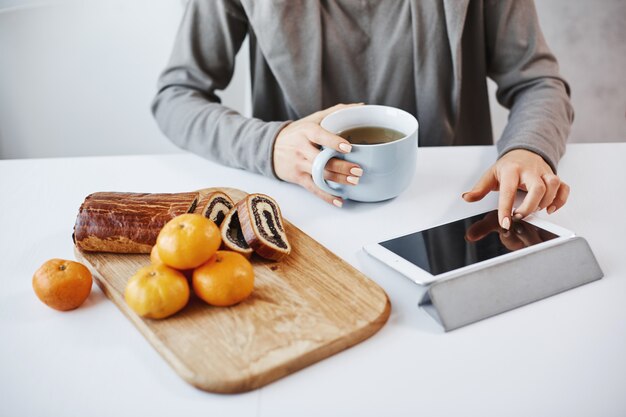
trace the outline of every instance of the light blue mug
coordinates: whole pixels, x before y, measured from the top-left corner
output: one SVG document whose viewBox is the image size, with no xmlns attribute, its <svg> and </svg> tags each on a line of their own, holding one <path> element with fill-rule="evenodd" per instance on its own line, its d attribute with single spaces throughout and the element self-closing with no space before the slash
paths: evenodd
<svg viewBox="0 0 626 417">
<path fill-rule="evenodd" d="M 313 162 L 312 177 L 317 187 L 330 194 L 355 201 L 368 202 L 382 201 L 396 197 L 409 186 L 416 170 L 417 154 L 418 123 L 414 116 L 407 112 L 393 107 L 374 105 L 364 105 L 339 110 L 325 117 L 321 123 L 321 127 L 335 134 L 357 127 L 370 126 L 391 129 L 401 132 L 406 136 L 394 141 L 378 144 L 352 144 L 351 153 L 343 154 L 331 148 L 324 148 Z M 324 179 L 324 169 L 330 158 L 339 158 L 358 164 L 364 171 L 357 186 L 339 184 Z"/>
</svg>

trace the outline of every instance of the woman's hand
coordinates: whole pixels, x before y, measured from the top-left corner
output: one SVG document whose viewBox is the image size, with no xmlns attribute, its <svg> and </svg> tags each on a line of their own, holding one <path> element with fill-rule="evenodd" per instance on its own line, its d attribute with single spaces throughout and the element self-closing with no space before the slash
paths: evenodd
<svg viewBox="0 0 626 417">
<path fill-rule="evenodd" d="M 311 176 L 313 161 L 320 152 L 319 146 L 329 147 L 345 154 L 351 152 L 351 145 L 347 140 L 323 129 L 320 125 L 323 118 L 340 109 L 361 105 L 361 104 L 340 104 L 315 113 L 289 124 L 278 133 L 274 146 L 273 155 L 273 164 L 276 175 L 282 180 L 298 184 L 322 199 L 338 207 L 342 206 L 343 202 L 340 198 L 324 192 L 315 185 Z M 357 185 L 363 172 L 359 165 L 333 157 L 326 166 L 324 178 L 342 184 Z"/>
<path fill-rule="evenodd" d="M 491 191 L 499 190 L 498 217 L 500 226 L 508 230 L 511 225 L 511 214 L 515 220 L 521 219 L 538 210 L 547 208 L 548 214 L 552 214 L 566 203 L 571 188 L 554 174 L 550 167 L 541 156 L 527 150 L 517 149 L 505 154 L 485 173 L 472 190 L 461 195 L 465 201 L 472 202 L 480 200 Z M 520 206 L 512 213 L 516 193 L 518 189 L 528 192 Z"/>
</svg>

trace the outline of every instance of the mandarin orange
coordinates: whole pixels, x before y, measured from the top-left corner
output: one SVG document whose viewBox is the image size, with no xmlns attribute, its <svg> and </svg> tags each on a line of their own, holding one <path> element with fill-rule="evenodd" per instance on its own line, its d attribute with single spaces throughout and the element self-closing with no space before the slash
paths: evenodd
<svg viewBox="0 0 626 417">
<path fill-rule="evenodd" d="M 192 283 L 194 291 L 199 298 L 212 305 L 217 306 L 228 306 L 236 304 L 248 297 L 252 293 L 254 286 L 254 271 L 252 266 L 248 260 L 242 255 L 238 253 L 230 251 L 217 251 L 215 255 L 202 265 L 194 270 L 192 279 Z"/>
<path fill-rule="evenodd" d="M 126 286 L 124 295 L 126 302 L 132 310 L 141 316 L 149 318 L 160 319 L 173 315 L 184 307 L 188 303 L 190 292 L 188 282 L 182 273 L 163 264 L 145 266 L 138 270 L 129 280 Z"/>
<path fill-rule="evenodd" d="M 72 261 L 60 259 L 50 259 L 43 264 L 35 273 L 33 277 L 32 284 L 34 290 L 38 298 L 48 306 L 57 310 L 64 311 L 75 309 L 81 305 L 87 298 L 91 291 L 93 281 L 91 272 L 83 264 Z"/>
<path fill-rule="evenodd" d="M 164 264 L 180 270 L 195 268 L 208 260 L 217 251 L 221 244 L 221 237 L 219 228 L 210 220 L 199 214 L 188 213 L 176 217 L 168 222 L 159 233 L 156 244 L 159 257 Z"/>
</svg>

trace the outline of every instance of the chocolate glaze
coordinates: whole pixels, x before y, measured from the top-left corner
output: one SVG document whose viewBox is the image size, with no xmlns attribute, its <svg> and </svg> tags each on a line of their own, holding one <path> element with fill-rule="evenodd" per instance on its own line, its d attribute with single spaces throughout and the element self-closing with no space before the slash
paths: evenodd
<svg viewBox="0 0 626 417">
<path fill-rule="evenodd" d="M 155 242 L 161 228 L 170 220 L 179 215 L 193 211 L 197 203 L 198 193 L 155 194 L 137 193 L 97 192 L 86 197 L 79 210 L 74 229 L 74 237 L 76 245 L 82 250 L 127 253 L 148 253 L 151 247 Z"/>
</svg>

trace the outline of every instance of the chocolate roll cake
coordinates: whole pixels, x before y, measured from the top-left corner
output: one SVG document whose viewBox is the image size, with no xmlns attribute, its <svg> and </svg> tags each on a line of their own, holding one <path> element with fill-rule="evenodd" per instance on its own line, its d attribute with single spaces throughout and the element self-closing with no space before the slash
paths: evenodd
<svg viewBox="0 0 626 417">
<path fill-rule="evenodd" d="M 222 223 L 227 213 L 229 213 L 234 206 L 235 205 L 228 195 L 222 192 L 217 191 L 211 193 L 202 199 L 197 208 L 196 212 L 200 213 L 214 222 L 219 227 Z"/>
<path fill-rule="evenodd" d="M 244 237 L 242 232 L 240 223 L 239 221 L 237 209 L 234 208 L 228 212 L 223 220 L 220 228 L 222 240 L 222 244 L 224 248 L 237 252 L 248 258 L 252 255 L 253 249 L 249 246 Z"/>
<path fill-rule="evenodd" d="M 196 192 L 168 194 L 123 193 L 114 192 L 99 192 L 87 196 L 79 210 L 74 229 L 74 242 L 79 249 L 86 251 L 125 253 L 150 253 L 152 247 L 156 242 L 157 237 L 162 227 L 170 220 L 176 216 L 194 211 L 200 195 Z"/>
<path fill-rule="evenodd" d="M 273 260 L 277 260 L 290 253 L 291 248 L 289 244 L 285 233 L 284 224 L 278 204 L 269 196 L 262 194 L 251 194 L 237 203 L 236 207 L 243 236 L 248 244 L 256 253 L 265 258 Z"/>
</svg>

